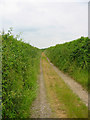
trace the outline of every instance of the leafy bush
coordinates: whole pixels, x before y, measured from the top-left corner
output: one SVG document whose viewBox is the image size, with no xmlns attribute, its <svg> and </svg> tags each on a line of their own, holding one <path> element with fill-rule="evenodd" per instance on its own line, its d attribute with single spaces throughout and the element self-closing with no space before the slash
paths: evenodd
<svg viewBox="0 0 90 120">
<path fill-rule="evenodd" d="M 2 45 L 1 34 L 0 37 L 0 120 L 2 116 L 2 111 L 1 113 L 2 109 L 2 105 L 1 107 L 2 101 L 2 63 L 1 65 L 2 59 Z"/>
<path fill-rule="evenodd" d="M 11 33 L 11 31 L 10 31 L 6 34 L 2 34 L 2 71 L 3 71 L 2 76 L 2 99 L 3 103 L 2 110 L 2 117 L 5 118 L 26 118 L 30 116 L 30 107 L 32 103 L 32 102 L 35 98 L 37 86 L 37 76 L 39 71 L 39 67 L 40 55 L 41 54 L 39 49 L 31 46 L 31 45 L 28 44 L 21 41 L 22 40 L 17 40 Z"/>
<path fill-rule="evenodd" d="M 59 44 L 53 47 L 51 47 L 47 49 L 46 48 L 46 53 L 51 62 L 55 65 L 61 70 L 68 73 L 70 75 L 76 80 L 80 83 L 81 83 L 83 87 L 87 89 L 88 87 L 88 63 L 89 53 L 88 49 L 89 45 L 89 38 L 87 37 L 82 37 L 78 39 L 71 42 L 68 42 L 63 44 Z"/>
</svg>

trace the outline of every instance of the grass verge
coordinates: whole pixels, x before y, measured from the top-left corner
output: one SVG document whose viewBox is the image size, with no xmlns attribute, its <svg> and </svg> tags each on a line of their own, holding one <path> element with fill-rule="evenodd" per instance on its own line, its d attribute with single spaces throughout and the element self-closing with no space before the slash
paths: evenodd
<svg viewBox="0 0 90 120">
<path fill-rule="evenodd" d="M 52 110 L 54 114 L 53 115 L 58 117 L 61 118 L 88 118 L 88 109 L 83 103 L 78 96 L 73 93 L 73 92 L 64 82 L 57 74 L 47 60 L 45 55 L 43 53 L 42 57 L 42 61 L 43 71 L 45 82 L 47 93 L 48 98 L 50 102 Z"/>
<path fill-rule="evenodd" d="M 90 41 L 88 37 L 82 37 L 78 39 L 73 41 L 62 44 L 59 44 L 55 46 L 48 48 L 44 51 L 47 51 L 45 52 L 48 57 L 52 63 L 62 71 L 70 75 L 75 80 L 79 83 L 87 90 L 88 90 L 88 71 L 89 67 L 88 65 L 90 53 L 89 55 L 89 41 Z"/>
</svg>

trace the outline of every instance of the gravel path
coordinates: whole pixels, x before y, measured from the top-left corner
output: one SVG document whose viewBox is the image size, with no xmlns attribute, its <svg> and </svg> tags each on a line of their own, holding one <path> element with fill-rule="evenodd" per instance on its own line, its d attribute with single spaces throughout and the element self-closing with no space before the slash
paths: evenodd
<svg viewBox="0 0 90 120">
<path fill-rule="evenodd" d="M 82 86 L 74 80 L 67 75 L 62 72 L 50 62 L 48 58 L 47 58 L 49 62 L 54 69 L 57 73 L 64 81 L 73 91 L 75 93 L 76 93 L 86 106 L 88 106 L 88 92 L 84 90 Z"/>
<path fill-rule="evenodd" d="M 50 118 L 52 113 L 50 107 L 49 102 L 48 104 L 47 98 L 45 86 L 43 75 L 42 66 L 41 60 L 40 62 L 40 78 L 38 82 L 39 86 L 38 93 L 36 100 L 33 102 L 31 112 L 31 118 Z"/>
<path fill-rule="evenodd" d="M 38 88 L 37 98 L 35 100 L 32 105 L 31 112 L 31 118 L 52 118 L 52 112 L 48 101 L 47 98 L 46 90 L 44 80 L 42 66 L 41 60 L 40 62 L 40 74 L 38 82 L 39 87 Z M 78 94 L 78 96 L 83 102 L 87 107 L 88 105 L 88 95 L 87 91 L 85 91 L 81 85 L 67 75 L 62 72 L 50 62 L 48 58 L 47 58 L 50 64 L 54 69 L 56 72 L 64 81 L 71 89 L 77 96 Z"/>
</svg>

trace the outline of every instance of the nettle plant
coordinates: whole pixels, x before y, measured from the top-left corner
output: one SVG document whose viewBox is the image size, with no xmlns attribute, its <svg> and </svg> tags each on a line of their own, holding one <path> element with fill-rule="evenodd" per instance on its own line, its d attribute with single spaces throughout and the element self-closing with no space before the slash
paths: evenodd
<svg viewBox="0 0 90 120">
<path fill-rule="evenodd" d="M 35 98 L 35 94 L 37 83 L 36 83 L 39 66 L 40 54 L 40 50 L 37 48 L 33 47 L 27 43 L 25 43 L 18 37 L 21 35 L 16 35 L 16 37 L 12 34 L 12 30 L 11 27 L 9 31 L 8 29 L 8 33 L 2 33 L 2 102 L 2 114 L 3 118 L 27 118 L 30 114 L 30 107 L 33 100 Z"/>
</svg>

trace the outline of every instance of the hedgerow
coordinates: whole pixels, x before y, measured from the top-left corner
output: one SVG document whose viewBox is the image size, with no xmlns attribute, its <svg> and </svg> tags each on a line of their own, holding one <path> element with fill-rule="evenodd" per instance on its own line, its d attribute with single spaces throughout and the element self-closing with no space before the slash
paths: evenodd
<svg viewBox="0 0 90 120">
<path fill-rule="evenodd" d="M 47 49 L 46 50 L 46 54 L 52 63 L 57 66 L 61 71 L 62 69 L 62 71 L 67 73 L 83 86 L 84 88 L 88 89 L 88 59 L 90 55 L 88 50 L 89 44 L 89 38 L 87 37 L 82 37 L 78 39 L 73 41 L 62 44 L 59 44 L 55 46 L 51 47 Z"/>
<path fill-rule="evenodd" d="M 1 106 L 2 102 L 2 39 L 0 34 L 0 120 L 2 116 L 2 104 Z"/>
<path fill-rule="evenodd" d="M 11 33 L 11 31 L 7 32 L 9 33 L 3 34 L 2 35 L 2 102 L 2 117 L 5 118 L 26 118 L 30 117 L 30 108 L 33 100 L 35 99 L 37 86 L 37 78 L 39 70 L 39 66 L 40 56 L 41 53 L 39 49 L 34 47 L 33 47 L 27 43 L 22 42 L 21 40 L 17 40 Z"/>
</svg>

